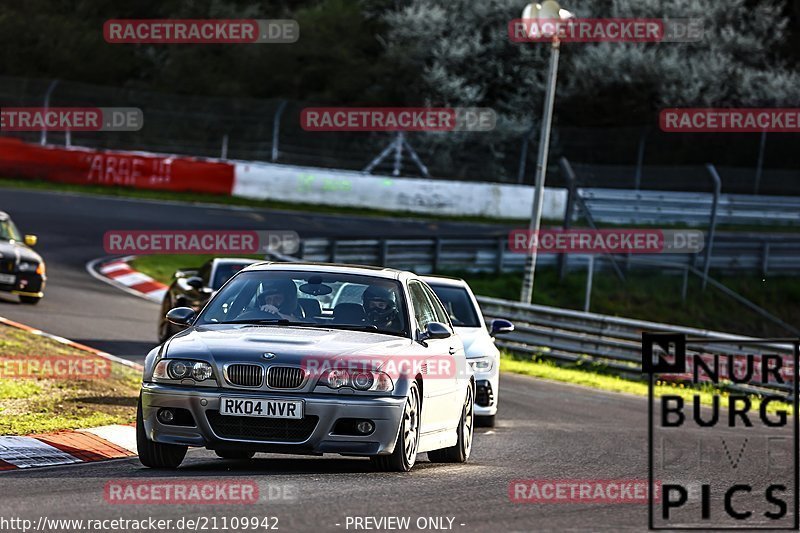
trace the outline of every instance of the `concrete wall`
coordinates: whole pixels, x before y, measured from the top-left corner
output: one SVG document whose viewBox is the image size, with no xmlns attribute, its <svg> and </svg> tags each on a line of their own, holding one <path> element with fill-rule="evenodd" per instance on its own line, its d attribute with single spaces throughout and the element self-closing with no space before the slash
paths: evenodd
<svg viewBox="0 0 800 533">
<path fill-rule="evenodd" d="M 484 216 L 495 218 L 521 219 L 530 218 L 533 195 L 533 187 L 492 183 L 421 179 L 366 175 L 357 172 L 261 163 L 237 162 L 235 166 L 233 196 L 291 202 L 384 209 L 429 214 Z M 563 219 L 567 195 L 566 189 L 549 188 L 545 190 L 543 218 Z"/>
</svg>

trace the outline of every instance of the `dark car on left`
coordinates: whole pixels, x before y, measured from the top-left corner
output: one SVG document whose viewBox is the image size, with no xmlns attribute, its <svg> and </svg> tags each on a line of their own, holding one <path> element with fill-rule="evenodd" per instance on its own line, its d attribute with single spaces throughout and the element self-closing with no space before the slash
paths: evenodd
<svg viewBox="0 0 800 533">
<path fill-rule="evenodd" d="M 45 264 L 41 256 L 31 248 L 36 245 L 38 238 L 34 235 L 22 235 L 8 214 L 0 210 L 0 292 L 8 292 L 18 296 L 22 304 L 36 304 L 43 298 L 46 279 Z"/>
<path fill-rule="evenodd" d="M 212 296 L 218 290 L 235 274 L 247 266 L 259 262 L 259 260 L 242 258 L 214 258 L 203 264 L 200 268 L 184 269 L 177 270 L 173 275 L 173 280 L 163 298 L 158 329 L 159 342 L 163 342 L 182 329 L 168 322 L 165 317 L 166 313 L 174 307 L 191 307 L 197 314 L 202 309 Z"/>
</svg>

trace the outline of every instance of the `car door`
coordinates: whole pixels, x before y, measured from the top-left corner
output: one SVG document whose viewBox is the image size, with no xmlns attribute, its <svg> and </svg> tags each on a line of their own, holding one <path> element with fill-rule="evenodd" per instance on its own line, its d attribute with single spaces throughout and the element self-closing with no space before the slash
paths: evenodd
<svg viewBox="0 0 800 533">
<path fill-rule="evenodd" d="M 422 415 L 425 432 L 444 430 L 451 425 L 452 395 L 451 376 L 447 375 L 447 369 L 442 364 L 450 359 L 449 351 L 452 337 L 447 339 L 435 339 L 417 340 L 422 356 L 425 360 L 425 368 L 423 372 L 423 384 L 424 394 L 423 411 Z M 422 283 L 412 279 L 408 285 L 416 326 L 415 339 L 419 339 L 429 323 L 437 321 L 436 313 Z"/>
<path fill-rule="evenodd" d="M 467 369 L 466 355 L 461 340 L 455 332 L 449 314 L 446 309 L 430 286 L 423 284 L 423 288 L 433 309 L 436 321 L 448 326 L 452 334 L 449 338 L 440 340 L 447 343 L 446 361 L 452 371 L 448 379 L 444 380 L 448 387 L 445 392 L 449 397 L 448 405 L 451 416 L 450 420 L 457 424 L 462 411 L 463 395 L 466 389 Z"/>
</svg>

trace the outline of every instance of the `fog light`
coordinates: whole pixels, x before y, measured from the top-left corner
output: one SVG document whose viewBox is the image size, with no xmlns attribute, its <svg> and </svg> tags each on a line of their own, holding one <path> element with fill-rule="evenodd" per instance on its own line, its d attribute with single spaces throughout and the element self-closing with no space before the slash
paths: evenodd
<svg viewBox="0 0 800 533">
<path fill-rule="evenodd" d="M 174 420 L 175 416 L 174 412 L 170 409 L 165 409 L 163 408 L 158 411 L 157 416 L 162 423 L 169 424 Z"/>
<path fill-rule="evenodd" d="M 366 435 L 371 433 L 374 429 L 374 425 L 371 421 L 365 420 L 357 423 L 356 428 L 359 433 Z"/>
</svg>

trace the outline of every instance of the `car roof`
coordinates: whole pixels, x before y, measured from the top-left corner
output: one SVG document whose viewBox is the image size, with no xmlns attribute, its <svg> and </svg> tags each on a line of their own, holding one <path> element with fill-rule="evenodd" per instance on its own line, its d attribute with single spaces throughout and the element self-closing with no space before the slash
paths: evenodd
<svg viewBox="0 0 800 533">
<path fill-rule="evenodd" d="M 352 274 L 399 280 L 417 276 L 411 272 L 400 270 L 376 266 L 333 263 L 299 262 L 271 262 L 267 261 L 254 264 L 247 267 L 242 271 L 263 271 L 270 270 L 293 271 L 322 272 L 336 272 L 346 274 Z"/>
<path fill-rule="evenodd" d="M 438 285 L 454 287 L 468 287 L 467 282 L 462 279 L 458 278 L 442 276 L 435 276 L 427 275 L 425 276 L 420 276 L 420 278 L 426 282 L 431 285 Z"/>
<path fill-rule="evenodd" d="M 216 258 L 211 261 L 219 264 L 220 263 L 226 264 L 233 263 L 238 263 L 255 264 L 264 261 L 260 259 L 242 258 L 236 258 L 226 257 L 224 258 Z"/>
</svg>

